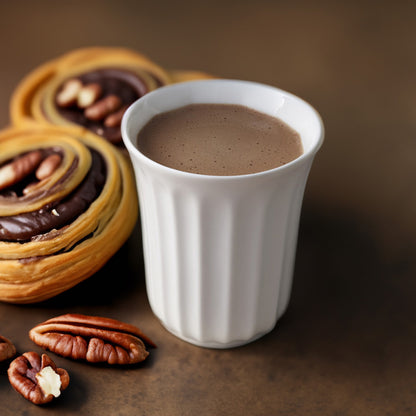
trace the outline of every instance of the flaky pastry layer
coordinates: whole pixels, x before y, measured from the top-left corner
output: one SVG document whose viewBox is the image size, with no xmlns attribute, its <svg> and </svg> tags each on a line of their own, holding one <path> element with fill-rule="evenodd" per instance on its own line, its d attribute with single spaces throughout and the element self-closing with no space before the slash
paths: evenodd
<svg viewBox="0 0 416 416">
<path fill-rule="evenodd" d="M 0 300 L 15 303 L 29 303 L 44 300 L 63 292 L 95 273 L 119 250 L 131 233 L 138 217 L 138 204 L 133 174 L 128 159 L 112 145 L 104 140 L 75 128 L 32 125 L 24 128 L 10 128 L 0 132 L 0 166 L 21 155 L 39 148 L 58 148 L 63 155 L 61 165 L 45 180 L 39 181 L 30 193 L 34 193 L 31 198 L 22 194 L 8 196 L 7 191 L 0 198 L 0 217 L 7 215 L 17 215 L 44 207 L 66 198 L 82 183 L 91 167 L 91 150 L 97 152 L 105 163 L 105 181 L 97 196 L 87 209 L 70 222 L 59 229 L 53 229 L 40 236 L 36 236 L 26 241 L 0 241 Z"/>
</svg>

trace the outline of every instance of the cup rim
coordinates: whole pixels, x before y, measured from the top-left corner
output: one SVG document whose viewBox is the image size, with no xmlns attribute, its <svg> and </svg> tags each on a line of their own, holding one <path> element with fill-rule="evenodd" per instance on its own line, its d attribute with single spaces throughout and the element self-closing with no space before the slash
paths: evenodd
<svg viewBox="0 0 416 416">
<path fill-rule="evenodd" d="M 308 159 L 313 158 L 322 145 L 324 140 L 325 130 L 322 118 L 316 109 L 308 102 L 294 94 L 274 86 L 253 81 L 233 79 L 223 79 L 214 79 L 192 80 L 179 83 L 166 85 L 158 88 L 146 94 L 139 98 L 130 105 L 125 112 L 122 119 L 121 126 L 122 139 L 126 148 L 130 155 L 132 154 L 149 165 L 166 171 L 176 175 L 209 180 L 237 180 L 241 178 L 258 177 L 278 172 L 284 172 L 292 169 L 298 165 L 302 164 Z M 248 85 L 271 89 L 278 93 L 283 97 L 288 97 L 298 102 L 306 108 L 313 114 L 318 123 L 318 132 L 316 142 L 308 151 L 304 151 L 299 157 L 283 165 L 274 168 L 252 173 L 232 175 L 213 175 L 184 171 L 161 164 L 143 154 L 134 144 L 128 132 L 128 124 L 137 107 L 142 106 L 144 102 L 149 100 L 156 96 L 165 94 L 166 90 L 192 88 L 192 84 L 197 87 L 201 84 L 222 84 L 235 84 Z M 181 104 L 171 109 L 179 108 L 188 104 Z"/>
</svg>

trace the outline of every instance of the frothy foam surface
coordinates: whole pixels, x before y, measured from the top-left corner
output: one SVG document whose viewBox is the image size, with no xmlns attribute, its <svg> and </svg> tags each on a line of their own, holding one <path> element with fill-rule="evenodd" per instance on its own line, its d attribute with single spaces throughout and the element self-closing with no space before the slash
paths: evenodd
<svg viewBox="0 0 416 416">
<path fill-rule="evenodd" d="M 156 116 L 149 121 L 138 134 L 136 146 L 144 155 L 161 164 L 175 169 L 198 174 L 228 176 L 255 173 L 279 167 L 297 158 L 303 153 L 303 149 L 300 136 L 296 131 L 279 119 L 239 105 L 219 104 L 192 104 Z"/>
</svg>

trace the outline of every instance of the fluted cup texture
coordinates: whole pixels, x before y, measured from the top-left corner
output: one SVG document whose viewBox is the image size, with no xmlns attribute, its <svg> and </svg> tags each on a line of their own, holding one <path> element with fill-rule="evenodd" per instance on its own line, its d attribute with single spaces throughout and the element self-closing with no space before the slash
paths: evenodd
<svg viewBox="0 0 416 416">
<path fill-rule="evenodd" d="M 145 96 L 131 106 L 123 119 L 122 132 L 135 171 L 141 212 L 147 293 L 152 310 L 168 330 L 179 337 L 196 345 L 215 348 L 226 348 L 245 344 L 271 331 L 288 306 L 291 290 L 300 213 L 305 185 L 314 155 L 319 147 L 323 137 L 322 123 L 317 113 L 307 104 L 296 97 L 277 89 L 249 82 L 225 80 L 210 80 L 190 82 L 162 88 Z M 240 104 L 280 117 L 300 133 L 305 151 L 301 157 L 285 166 L 256 174 L 232 176 L 214 176 L 193 174 L 174 170 L 160 165 L 143 156 L 134 145 L 139 130 L 155 114 L 195 102 L 210 102 Z M 293 119 L 298 119 L 301 112 L 301 121 L 297 126 Z"/>
</svg>

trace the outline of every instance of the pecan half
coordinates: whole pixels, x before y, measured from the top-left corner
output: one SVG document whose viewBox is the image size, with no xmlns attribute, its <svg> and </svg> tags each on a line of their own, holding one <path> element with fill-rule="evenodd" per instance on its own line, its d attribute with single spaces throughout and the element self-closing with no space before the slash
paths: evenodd
<svg viewBox="0 0 416 416">
<path fill-rule="evenodd" d="M 145 346 L 145 342 L 148 346 L 155 347 L 157 346 L 137 327 L 109 318 L 82 315 L 78 314 L 66 314 L 46 321 L 32 328 L 29 333 L 30 338 L 38 345 L 59 355 L 77 360 L 85 360 L 92 363 L 105 362 L 109 364 L 132 364 L 145 360 L 149 354 Z"/>
<path fill-rule="evenodd" d="M 61 91 L 56 95 L 56 100 L 59 106 L 64 107 L 68 107 L 76 103 L 79 93 L 83 86 L 81 81 L 75 78 L 71 78 L 65 82 Z"/>
<path fill-rule="evenodd" d="M 120 98 L 116 95 L 108 95 L 87 108 L 84 113 L 86 118 L 96 121 L 102 120 L 110 114 L 118 110 L 122 106 L 122 102 Z"/>
<path fill-rule="evenodd" d="M 0 168 L 0 189 L 3 189 L 9 186 L 16 184 L 27 176 L 33 171 L 37 168 L 42 159 L 42 154 L 39 150 L 35 150 L 23 155 L 22 155 L 5 165 Z"/>
<path fill-rule="evenodd" d="M 36 170 L 35 174 L 37 179 L 40 181 L 47 178 L 52 175 L 61 163 L 62 157 L 57 153 L 53 153 L 47 157 L 43 160 L 42 161 Z"/>
<path fill-rule="evenodd" d="M 1 336 L 0 337 L 0 362 L 8 359 L 12 357 L 16 354 L 16 349 L 12 342 L 6 338 Z"/>
<path fill-rule="evenodd" d="M 110 114 L 105 118 L 104 123 L 105 127 L 118 127 L 121 125 L 122 119 L 123 116 L 128 107 L 129 106 L 122 106 L 119 110 L 115 112 Z"/>
<path fill-rule="evenodd" d="M 35 352 L 27 352 L 12 361 L 9 367 L 8 372 L 9 381 L 15 390 L 28 400 L 37 405 L 50 402 L 54 397 L 58 397 L 63 390 L 69 385 L 69 376 L 66 370 L 61 368 L 57 368 L 54 362 L 45 354 L 40 355 Z"/>
<path fill-rule="evenodd" d="M 100 84 L 96 83 L 91 83 L 82 87 L 78 95 L 77 99 L 77 103 L 79 108 L 87 108 L 95 103 L 99 99 L 102 94 L 102 88 Z"/>
</svg>

